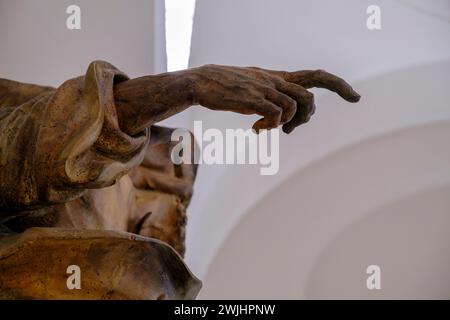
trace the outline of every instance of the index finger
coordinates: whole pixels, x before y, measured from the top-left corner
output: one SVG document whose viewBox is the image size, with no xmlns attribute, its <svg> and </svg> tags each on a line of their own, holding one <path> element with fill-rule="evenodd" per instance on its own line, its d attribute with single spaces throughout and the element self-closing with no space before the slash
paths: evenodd
<svg viewBox="0 0 450 320">
<path fill-rule="evenodd" d="M 285 72 L 284 77 L 286 81 L 295 83 L 302 86 L 307 89 L 312 87 L 323 88 L 327 89 L 336 93 L 346 100 L 350 102 L 357 102 L 360 100 L 360 96 L 346 81 L 339 77 L 333 74 L 327 72 L 323 70 L 303 70 L 305 71 L 289 72 Z"/>
</svg>

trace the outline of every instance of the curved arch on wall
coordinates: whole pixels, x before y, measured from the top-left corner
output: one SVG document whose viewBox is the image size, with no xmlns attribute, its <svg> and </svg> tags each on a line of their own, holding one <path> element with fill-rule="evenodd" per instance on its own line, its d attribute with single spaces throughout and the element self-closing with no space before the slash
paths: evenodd
<svg viewBox="0 0 450 320">
<path fill-rule="evenodd" d="M 421 251 L 432 254 L 433 259 L 424 259 L 424 265 L 418 267 L 413 265 L 413 271 L 424 269 L 425 273 L 417 273 L 416 285 L 423 286 L 429 275 L 426 263 L 442 256 L 442 250 L 435 250 L 450 241 L 448 234 L 439 231 L 450 226 L 450 220 L 448 216 L 450 175 L 450 150 L 446 147 L 450 134 L 450 121 L 443 121 L 399 130 L 366 140 L 336 152 L 304 168 L 278 186 L 276 190 L 262 199 L 243 216 L 223 241 L 209 268 L 200 298 L 214 298 L 299 299 L 311 297 L 331 297 L 344 298 L 357 295 L 355 290 L 351 291 L 351 282 L 348 286 L 349 292 L 336 296 L 336 292 L 317 280 L 334 268 L 324 268 L 322 261 L 337 261 L 329 258 L 330 248 L 337 239 L 347 236 L 347 241 L 341 242 L 348 245 L 349 240 L 364 243 L 364 237 L 349 237 L 348 233 L 358 221 L 363 221 L 380 212 L 390 212 L 383 209 L 397 203 L 403 204 L 403 211 L 398 211 L 403 218 L 411 211 L 411 229 L 418 230 L 427 223 L 431 226 L 416 237 L 428 240 L 439 234 L 440 238 L 425 243 L 441 244 Z M 388 298 L 395 296 L 427 297 L 428 287 L 422 292 L 409 292 L 396 287 L 375 297 Z M 408 242 L 390 242 L 386 239 L 387 243 L 379 241 L 391 257 L 408 250 Z M 423 194 L 433 194 L 436 208 L 429 208 L 428 220 L 417 209 L 431 203 L 419 200 Z M 364 286 L 364 265 L 355 265 L 361 272 L 354 277 L 360 286 Z M 386 221 L 379 220 L 380 232 L 379 239 L 383 240 L 383 234 L 394 234 L 382 228 Z M 368 258 L 357 251 L 352 251 L 354 260 Z M 446 275 L 437 273 L 430 285 L 436 283 L 435 278 Z M 345 252 L 345 246 L 339 246 L 340 251 Z M 419 261 L 412 253 L 413 262 Z M 396 261 L 394 258 L 380 261 Z M 337 272 L 334 277 L 343 275 Z M 353 257 L 347 253 L 344 257 Z M 314 273 L 317 268 L 322 271 Z M 342 284 L 338 281 L 332 285 Z"/>
<path fill-rule="evenodd" d="M 450 279 L 446 274 L 450 267 L 450 244 L 448 232 L 450 225 L 450 184 L 444 184 L 407 195 L 380 207 L 351 224 L 332 240 L 313 263 L 304 286 L 304 296 L 308 299 L 446 299 L 450 296 Z M 375 264 L 380 267 L 381 290 L 368 290 L 364 284 L 369 276 L 366 271 L 367 266 Z"/>
<path fill-rule="evenodd" d="M 361 92 L 363 97 L 359 105 L 348 105 L 331 95 L 325 95 L 320 98 L 315 122 L 314 120 L 290 136 L 282 136 L 280 140 L 280 172 L 274 176 L 260 176 L 258 168 L 254 166 L 242 166 L 226 167 L 215 182 L 208 190 L 208 197 L 199 211 L 195 213 L 190 222 L 189 239 L 188 247 L 191 248 L 188 257 L 189 262 L 200 277 L 205 276 L 212 262 L 220 251 L 221 245 L 252 209 L 280 187 L 289 179 L 309 166 L 353 145 L 400 130 L 450 120 L 450 94 L 446 84 L 450 82 L 450 61 L 441 61 L 432 64 L 399 70 L 356 83 L 355 87 Z M 419 87 L 416 79 L 426 79 Z M 241 190 L 233 193 L 229 190 Z M 292 199 L 293 204 L 299 199 Z M 376 163 L 377 159 L 369 160 Z"/>
</svg>

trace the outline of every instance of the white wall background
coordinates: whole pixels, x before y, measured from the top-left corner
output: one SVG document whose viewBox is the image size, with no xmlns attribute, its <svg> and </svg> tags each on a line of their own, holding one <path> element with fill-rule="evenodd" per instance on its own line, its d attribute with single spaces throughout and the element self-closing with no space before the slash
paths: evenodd
<svg viewBox="0 0 450 320">
<path fill-rule="evenodd" d="M 322 68 L 346 78 L 363 95 L 359 105 L 350 105 L 325 91 L 315 91 L 317 110 L 312 121 L 288 136 L 281 135 L 279 175 L 261 177 L 256 166 L 201 166 L 190 214 L 187 261 L 195 273 L 205 280 L 201 298 L 336 298 L 449 297 L 448 250 L 450 164 L 449 145 L 450 98 L 448 89 L 450 70 L 450 3 L 446 0 L 379 0 L 375 2 L 366 0 L 197 0 L 192 39 L 190 66 L 208 63 L 250 65 L 287 70 Z M 95 59 L 108 60 L 133 77 L 165 70 L 163 9 L 162 0 L 73 0 L 0 0 L 0 77 L 56 86 L 68 78 L 84 73 L 89 62 Z M 209 111 L 197 106 L 165 123 L 169 125 L 190 127 L 194 119 L 203 119 L 205 128 L 250 127 L 255 118 Z M 383 290 L 376 292 L 365 290 L 365 267 L 369 262 L 383 267 Z M 82 31 L 70 31 L 65 28 L 65 9 L 70 4 L 78 4 L 82 9 Z M 382 31 L 369 31 L 366 27 L 366 7 L 371 4 L 380 5 L 382 12 Z"/>
<path fill-rule="evenodd" d="M 55 86 L 70 78 L 84 74 L 90 61 L 97 59 L 106 60 L 133 77 L 148 74 L 160 68 L 162 55 L 157 45 L 161 40 L 155 31 L 163 25 L 163 20 L 159 21 L 153 17 L 159 8 L 155 8 L 157 2 L 145 0 L 122 1 L 118 0 L 75 0 L 36 0 L 0 0 L 0 37 L 1 41 L 0 60 L 0 71 L 1 77 L 14 79 L 20 81 L 46 84 Z M 81 30 L 70 30 L 66 28 L 66 8 L 74 3 L 81 8 Z"/>
<path fill-rule="evenodd" d="M 330 93 L 316 90 L 317 111 L 311 122 L 290 135 L 281 137 L 281 167 L 278 175 L 271 177 L 259 177 L 257 167 L 201 166 L 190 221 L 188 263 L 206 281 L 200 298 L 234 298 L 385 297 L 448 297 L 450 283 L 444 270 L 448 265 L 445 243 L 449 237 L 434 238 L 430 235 L 449 225 L 450 208 L 447 201 L 436 207 L 430 207 L 417 219 L 418 213 L 411 212 L 410 228 L 397 228 L 397 236 L 386 235 L 391 220 L 384 220 L 385 227 L 365 238 L 351 228 L 352 223 L 375 215 L 391 204 L 397 215 L 391 219 L 394 227 L 408 215 L 411 205 L 395 207 L 393 203 L 405 196 L 404 202 L 429 204 L 434 195 L 427 197 L 420 195 L 431 189 L 449 196 L 448 190 L 437 187 L 449 183 L 450 163 L 438 152 L 448 152 L 449 130 L 437 130 L 433 125 L 450 119 L 448 87 L 450 66 L 450 22 L 447 18 L 450 7 L 449 1 L 376 1 L 382 11 L 382 30 L 370 32 L 366 27 L 366 9 L 374 1 L 348 0 L 343 1 L 197 0 L 190 63 L 195 66 L 207 63 L 250 65 L 286 70 L 322 68 L 346 78 L 363 95 L 359 105 L 349 105 Z M 400 274 L 401 268 L 388 269 L 400 260 L 405 264 L 411 261 L 416 277 L 408 287 L 403 282 L 387 284 L 382 291 L 371 295 L 365 287 L 365 266 L 369 263 L 384 265 L 387 279 L 409 275 L 411 270 Z M 205 127 L 249 127 L 254 119 L 225 113 L 214 113 L 198 108 L 193 111 L 193 119 L 203 119 Z M 362 250 L 344 249 L 349 242 L 365 244 L 369 241 L 377 244 L 377 240 L 388 239 L 389 246 L 384 240 L 367 250 L 374 255 L 361 255 Z M 344 259 L 355 263 L 344 264 L 326 249 L 339 237 L 348 237 L 338 245 Z M 433 225 L 410 243 L 397 241 L 402 238 L 413 239 L 408 229 L 415 230 L 427 221 Z M 348 165 L 334 163 L 328 178 L 322 174 L 328 162 L 333 163 L 341 152 L 347 155 Z M 436 133 L 431 140 L 416 140 L 423 126 Z M 423 250 L 403 252 L 410 246 L 417 247 L 419 241 Z M 422 286 L 428 288 L 416 293 L 409 289 Z M 326 269 L 317 259 L 331 263 Z M 410 148 L 408 153 L 398 152 L 404 147 Z M 399 180 L 403 168 L 410 168 Z M 381 139 L 379 147 L 372 139 Z M 433 289 L 441 278 L 441 287 Z M 378 255 L 385 248 L 386 256 Z M 370 182 L 375 179 L 379 182 L 375 185 Z M 318 281 L 325 274 L 324 281 Z"/>
</svg>

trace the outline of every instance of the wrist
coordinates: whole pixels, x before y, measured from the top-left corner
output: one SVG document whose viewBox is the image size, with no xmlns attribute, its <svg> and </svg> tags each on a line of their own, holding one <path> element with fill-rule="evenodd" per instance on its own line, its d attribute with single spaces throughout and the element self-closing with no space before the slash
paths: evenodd
<svg viewBox="0 0 450 320">
<path fill-rule="evenodd" d="M 198 104 L 199 99 L 198 94 L 198 87 L 201 77 L 201 73 L 200 71 L 201 67 L 196 67 L 198 68 L 193 68 L 182 71 L 184 72 L 185 85 L 189 102 L 190 105 L 194 105 Z"/>
</svg>

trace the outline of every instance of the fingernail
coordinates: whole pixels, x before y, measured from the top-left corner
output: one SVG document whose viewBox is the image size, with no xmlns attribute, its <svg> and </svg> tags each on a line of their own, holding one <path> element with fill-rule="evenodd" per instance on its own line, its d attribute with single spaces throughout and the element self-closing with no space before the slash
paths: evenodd
<svg viewBox="0 0 450 320">
<path fill-rule="evenodd" d="M 352 97 L 353 95 L 352 99 L 354 102 L 358 102 L 360 100 L 361 96 L 361 95 L 357 93 L 357 92 L 353 90 L 352 93 Z"/>
</svg>

